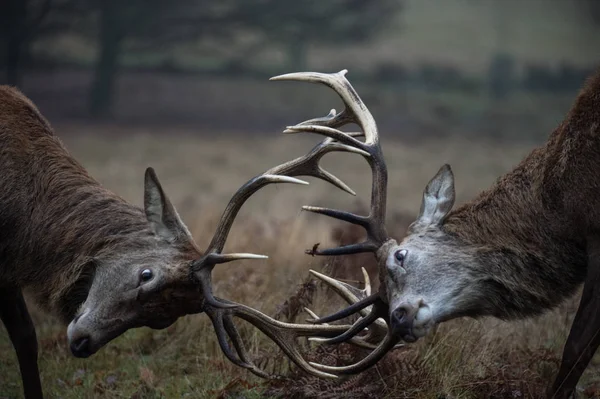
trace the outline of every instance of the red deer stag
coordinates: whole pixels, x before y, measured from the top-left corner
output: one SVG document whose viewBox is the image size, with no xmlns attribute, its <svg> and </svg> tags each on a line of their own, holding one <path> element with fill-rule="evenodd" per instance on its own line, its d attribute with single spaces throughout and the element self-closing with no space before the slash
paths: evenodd
<svg viewBox="0 0 600 399">
<path fill-rule="evenodd" d="M 250 322 L 275 341 L 296 364 L 307 372 L 322 376 L 332 375 L 315 369 L 303 360 L 294 342 L 297 337 L 308 336 L 330 337 L 341 334 L 348 327 L 289 324 L 274 320 L 254 309 L 215 297 L 212 293 L 211 272 L 215 265 L 239 259 L 263 258 L 252 254 L 221 254 L 233 221 L 245 201 L 260 188 L 270 183 L 306 183 L 290 176 L 313 176 L 331 183 L 348 192 L 353 193 L 345 184 L 319 166 L 320 157 L 331 151 L 364 152 L 328 139 L 319 144 L 307 155 L 274 168 L 250 180 L 235 193 L 224 211 L 211 242 L 205 251 L 200 250 L 163 190 L 153 169 L 146 169 L 143 209 L 130 204 L 103 187 L 69 154 L 34 104 L 16 89 L 0 85 L 0 251 L 0 317 L 7 330 L 17 355 L 26 398 L 42 398 L 42 391 L 37 363 L 38 350 L 35 330 L 23 297 L 23 289 L 30 291 L 37 303 L 58 316 L 68 325 L 67 334 L 71 352 L 78 357 L 88 357 L 128 329 L 143 326 L 159 329 L 167 327 L 183 315 L 205 312 L 213 323 L 221 348 L 232 362 L 261 376 L 267 375 L 250 361 L 233 320 L 234 316 Z M 356 337 L 352 342 L 369 346 Z"/>
<path fill-rule="evenodd" d="M 294 80 L 325 84 L 337 92 L 346 106 L 343 112 L 289 127 L 285 132 L 294 133 L 308 132 L 320 134 L 361 151 L 372 170 L 373 179 L 370 216 L 362 216 L 328 208 L 304 207 L 309 211 L 332 217 L 364 227 L 367 237 L 365 242 L 348 246 L 307 252 L 314 255 L 341 255 L 372 251 L 379 263 L 380 291 L 371 295 L 354 295 L 351 306 L 335 314 L 314 320 L 322 324 L 341 319 L 357 312 L 362 315 L 349 330 L 337 337 L 320 341 L 334 343 L 356 338 L 361 331 L 383 318 L 389 327 L 385 337 L 376 350 L 354 365 L 335 367 L 313 364 L 319 370 L 340 375 L 358 373 L 373 365 L 400 341 L 413 342 L 427 334 L 435 324 L 463 316 L 477 317 L 488 316 L 509 320 L 530 317 L 555 307 L 574 293 L 583 282 L 582 298 L 564 349 L 561 366 L 548 393 L 549 397 L 565 398 L 572 394 L 585 368 L 600 344 L 600 205 L 594 201 L 600 190 L 600 71 L 587 81 L 566 118 L 551 135 L 544 145 L 532 151 L 515 169 L 498 179 L 494 185 L 469 202 L 453 210 L 455 195 L 453 174 L 449 165 L 444 165 L 425 187 L 419 214 L 400 244 L 386 233 L 385 225 L 387 173 L 374 119 L 342 72 L 334 74 L 298 73 L 271 78 L 275 80 Z M 356 123 L 362 130 L 361 134 L 348 134 L 337 129 L 348 123 Z M 364 134 L 364 142 L 355 138 Z"/>
</svg>

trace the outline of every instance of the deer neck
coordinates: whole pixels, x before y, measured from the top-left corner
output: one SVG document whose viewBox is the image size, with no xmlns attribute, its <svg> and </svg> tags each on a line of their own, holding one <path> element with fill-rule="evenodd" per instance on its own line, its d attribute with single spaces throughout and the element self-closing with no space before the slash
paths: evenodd
<svg viewBox="0 0 600 399">
<path fill-rule="evenodd" d="M 97 264 L 94 259 L 108 255 L 115 257 L 120 253 L 141 249 L 151 241 L 152 232 L 142 209 L 130 204 L 98 185 L 87 183 L 77 186 L 72 191 L 64 193 L 64 198 L 58 198 L 51 194 L 42 199 L 33 212 L 45 212 L 46 217 L 36 216 L 31 219 L 37 222 L 28 231 L 29 249 L 22 253 L 22 259 L 31 272 L 23 280 L 21 285 L 27 286 L 39 303 L 60 316 L 64 320 L 70 320 L 86 297 L 94 277 Z"/>
<path fill-rule="evenodd" d="M 585 236 L 572 221 L 562 207 L 547 206 L 547 193 L 543 184 L 543 176 L 539 172 L 546 152 L 540 149 L 535 151 L 513 171 L 499 179 L 497 183 L 474 200 L 458 208 L 449 215 L 443 226 L 445 232 L 456 239 L 457 245 L 472 253 L 472 263 L 465 266 L 472 269 L 476 280 L 481 286 L 482 297 L 473 313 L 488 314 L 505 319 L 530 316 L 551 308 L 573 293 L 584 278 L 586 269 Z"/>
</svg>

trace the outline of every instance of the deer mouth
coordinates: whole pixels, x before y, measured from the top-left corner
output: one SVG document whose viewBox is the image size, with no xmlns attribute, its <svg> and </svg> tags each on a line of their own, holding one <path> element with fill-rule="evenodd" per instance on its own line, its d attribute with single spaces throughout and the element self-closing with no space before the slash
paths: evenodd
<svg viewBox="0 0 600 399">
<path fill-rule="evenodd" d="M 420 299 L 415 306 L 411 305 L 407 302 L 400 305 L 390 314 L 390 325 L 393 335 L 408 343 L 412 343 L 424 336 L 430 331 L 433 324 L 433 314 L 431 308 Z"/>
<path fill-rule="evenodd" d="M 73 341 L 70 345 L 70 349 L 72 353 L 75 357 L 82 358 L 86 358 L 90 356 L 96 352 L 91 350 L 91 343 L 90 339 L 86 337 L 83 337 Z"/>
<path fill-rule="evenodd" d="M 93 355 L 108 343 L 132 327 L 130 323 L 126 323 L 119 319 L 114 320 L 108 323 L 103 326 L 99 326 L 97 320 L 91 319 L 85 314 L 74 319 L 70 324 L 67 330 L 68 341 L 70 350 L 73 356 L 80 358 L 87 358 Z"/>
</svg>

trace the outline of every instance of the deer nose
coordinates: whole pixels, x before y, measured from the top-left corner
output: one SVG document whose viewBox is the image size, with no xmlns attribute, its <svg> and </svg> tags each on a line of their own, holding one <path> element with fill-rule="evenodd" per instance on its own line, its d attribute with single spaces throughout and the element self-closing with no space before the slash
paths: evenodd
<svg viewBox="0 0 600 399">
<path fill-rule="evenodd" d="M 88 337 L 82 337 L 75 340 L 70 344 L 70 348 L 72 353 L 75 357 L 84 358 L 89 357 L 92 353 L 91 349 L 90 340 Z"/>
<path fill-rule="evenodd" d="M 395 309 L 391 314 L 390 318 L 390 322 L 393 335 L 402 339 L 407 342 L 412 342 L 416 341 L 416 337 L 414 336 L 412 331 L 415 317 L 417 310 L 412 306 L 408 304 L 402 304 Z"/>
</svg>

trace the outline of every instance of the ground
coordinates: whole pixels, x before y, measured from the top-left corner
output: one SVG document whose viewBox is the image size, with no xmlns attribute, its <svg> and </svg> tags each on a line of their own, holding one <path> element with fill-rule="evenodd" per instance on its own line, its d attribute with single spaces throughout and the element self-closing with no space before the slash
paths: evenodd
<svg viewBox="0 0 600 399">
<path fill-rule="evenodd" d="M 122 398 L 311 397 L 465 397 L 539 397 L 553 376 L 577 303 L 575 297 L 559 309 L 530 321 L 506 323 L 493 320 L 456 320 L 440 327 L 433 337 L 390 354 L 365 377 L 334 383 L 314 380 L 290 367 L 293 378 L 272 385 L 230 364 L 221 353 L 208 318 L 202 314 L 183 318 L 166 330 L 156 331 L 144 328 L 129 331 L 87 360 L 71 357 L 66 344 L 66 329 L 56 319 L 31 305 L 40 344 L 40 367 L 44 389 L 49 398 Z M 92 126 L 69 123 L 55 126 L 68 148 L 100 182 L 135 204 L 142 204 L 143 173 L 147 166 L 153 166 L 167 191 L 201 247 L 208 243 L 226 200 L 249 178 L 308 151 L 318 138 L 272 134 L 252 135 L 188 131 L 162 128 L 130 128 L 114 125 Z M 369 197 L 370 173 L 366 163 L 354 154 L 331 154 L 323 164 L 357 191 L 355 198 L 312 178 L 309 186 L 269 186 L 248 201 L 233 228 L 226 249 L 268 254 L 269 260 L 219 266 L 215 273 L 215 289 L 219 296 L 249 304 L 269 314 L 290 313 L 286 299 L 307 301 L 318 313 L 340 305 L 322 287 L 311 285 L 308 269 L 343 271 L 348 259 L 323 260 L 304 255 L 304 250 L 319 241 L 324 246 L 336 244 L 342 224 L 301 212 L 300 206 L 309 204 L 350 209 L 362 208 Z M 464 202 L 513 167 L 539 142 L 500 143 L 481 139 L 440 138 L 410 142 L 391 135 L 381 137 L 389 171 L 388 207 L 390 220 L 402 221 L 416 216 L 423 188 L 443 163 L 451 164 L 456 177 L 457 202 Z M 5 331 L 0 328 L 0 398 L 22 398 L 17 361 Z M 290 366 L 268 340 L 251 328 L 242 330 L 255 357 L 269 369 L 286 375 Z M 348 360 L 360 353 L 347 349 L 318 351 L 313 349 L 310 356 L 326 360 L 336 356 Z M 600 383 L 598 362 L 591 365 L 580 386 L 591 394 L 595 383 Z M 297 320 L 304 320 L 308 315 L 300 313 Z M 402 225 L 390 229 L 401 233 Z M 351 278 L 360 275 L 352 269 Z"/>
</svg>

